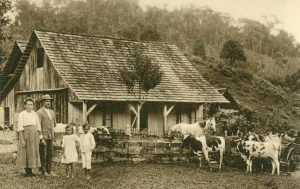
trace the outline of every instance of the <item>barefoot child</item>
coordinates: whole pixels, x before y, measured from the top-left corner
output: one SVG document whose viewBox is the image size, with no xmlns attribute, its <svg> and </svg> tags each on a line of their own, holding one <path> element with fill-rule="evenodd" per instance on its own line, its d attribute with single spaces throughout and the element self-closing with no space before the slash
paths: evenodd
<svg viewBox="0 0 300 189">
<path fill-rule="evenodd" d="M 64 135 L 62 140 L 63 156 L 61 162 L 62 163 L 66 164 L 66 175 L 68 179 L 69 177 L 74 178 L 74 171 L 73 173 L 74 162 L 76 162 L 78 158 L 78 154 L 76 148 L 76 141 L 79 141 L 79 137 L 77 135 L 73 134 L 73 127 L 68 125 L 65 129 L 65 134 L 67 135 Z M 76 130 L 78 130 L 77 128 Z M 69 171 L 70 169 L 70 173 Z"/>
<path fill-rule="evenodd" d="M 85 173 L 86 179 L 90 179 L 90 175 L 89 172 L 91 168 L 91 161 L 92 151 L 95 147 L 95 143 L 94 136 L 90 133 L 88 132 L 90 128 L 89 124 L 84 124 L 82 128 L 83 129 L 83 133 L 80 137 L 80 148 L 82 160 L 82 165 Z"/>
</svg>

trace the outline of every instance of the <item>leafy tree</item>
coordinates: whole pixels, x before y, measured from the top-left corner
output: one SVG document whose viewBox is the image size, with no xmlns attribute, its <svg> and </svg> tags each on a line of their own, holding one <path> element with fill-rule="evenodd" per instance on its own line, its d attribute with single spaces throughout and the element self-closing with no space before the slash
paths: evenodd
<svg viewBox="0 0 300 189">
<path fill-rule="evenodd" d="M 146 41 L 160 41 L 160 35 L 156 29 L 148 28 L 141 34 L 141 35 L 140 39 Z"/>
<path fill-rule="evenodd" d="M 205 58 L 206 54 L 205 47 L 202 41 L 201 40 L 197 40 L 197 42 L 196 40 L 193 46 L 193 55 L 203 57 L 201 58 Z"/>
<path fill-rule="evenodd" d="M 229 59 L 230 63 L 234 63 L 236 61 L 245 61 L 247 60 L 242 46 L 238 41 L 230 40 L 223 45 L 223 46 L 222 50 L 220 54 L 220 58 L 227 59 Z"/>
<path fill-rule="evenodd" d="M 9 37 L 8 35 L 3 32 L 3 27 L 7 26 L 9 24 L 10 20 L 6 14 L 12 9 L 12 5 L 10 0 L 0 0 L 0 66 L 4 61 L 4 50 L 2 46 Z"/>
<path fill-rule="evenodd" d="M 123 84 L 125 84 L 127 88 L 129 93 L 133 95 L 138 97 L 139 104 L 136 110 L 132 108 L 136 115 L 135 120 L 137 120 L 137 128 L 140 128 L 140 113 L 142 106 L 144 102 L 144 99 L 151 89 L 155 88 L 162 80 L 162 73 L 160 69 L 159 65 L 152 63 L 150 57 L 143 54 L 141 50 L 136 50 L 132 56 L 128 58 L 127 63 L 128 61 L 128 67 L 124 67 L 119 70 L 119 81 Z"/>
</svg>

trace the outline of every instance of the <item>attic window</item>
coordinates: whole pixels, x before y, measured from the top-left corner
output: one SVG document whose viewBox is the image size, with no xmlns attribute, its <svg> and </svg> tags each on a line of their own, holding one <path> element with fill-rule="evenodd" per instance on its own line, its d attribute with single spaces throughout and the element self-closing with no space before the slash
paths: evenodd
<svg viewBox="0 0 300 189">
<path fill-rule="evenodd" d="M 44 49 L 42 48 L 38 48 L 37 51 L 37 68 L 39 68 L 43 67 L 44 63 Z"/>
</svg>

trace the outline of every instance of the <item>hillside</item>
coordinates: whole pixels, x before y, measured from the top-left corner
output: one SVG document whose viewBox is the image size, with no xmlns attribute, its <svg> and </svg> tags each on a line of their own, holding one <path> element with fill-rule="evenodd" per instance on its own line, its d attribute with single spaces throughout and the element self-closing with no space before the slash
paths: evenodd
<svg viewBox="0 0 300 189">
<path fill-rule="evenodd" d="M 248 60 L 247 64 L 251 63 L 251 65 L 245 66 L 230 66 L 223 61 L 217 58 L 209 58 L 209 60 L 204 61 L 199 57 L 189 57 L 189 59 L 200 73 L 216 88 L 226 87 L 239 104 L 243 107 L 254 111 L 259 121 L 264 125 L 270 118 L 274 124 L 286 122 L 289 127 L 300 129 L 300 92 L 295 91 L 295 92 L 286 87 L 285 88 L 273 84 L 264 78 L 270 77 L 277 74 L 272 72 L 277 69 L 278 65 L 269 57 L 253 53 L 249 55 L 247 51 Z M 285 78 L 283 73 L 278 77 L 273 77 L 273 79 Z M 266 63 L 266 61 L 268 66 L 266 69 Z M 285 70 L 282 67 L 282 72 Z"/>
</svg>

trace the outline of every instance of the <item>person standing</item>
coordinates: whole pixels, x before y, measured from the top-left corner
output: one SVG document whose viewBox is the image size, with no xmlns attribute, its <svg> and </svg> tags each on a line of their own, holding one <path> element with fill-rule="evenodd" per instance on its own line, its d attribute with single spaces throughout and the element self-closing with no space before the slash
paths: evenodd
<svg viewBox="0 0 300 189">
<path fill-rule="evenodd" d="M 17 127 L 19 144 L 18 142 L 17 166 L 17 167 L 25 169 L 25 176 L 36 176 L 32 172 L 32 168 L 37 168 L 41 166 L 40 160 L 39 149 L 39 140 L 43 137 L 41 134 L 41 127 L 38 116 L 33 110 L 34 105 L 34 101 L 31 97 L 27 97 L 24 102 L 25 110 L 19 113 L 18 118 L 18 122 Z"/>
<path fill-rule="evenodd" d="M 52 170 L 53 145 L 54 139 L 54 128 L 56 125 L 56 116 L 55 112 L 51 109 L 51 104 L 54 99 L 49 96 L 51 95 L 45 94 L 47 95 L 43 95 L 41 100 L 43 105 L 43 107 L 41 108 L 36 112 L 40 121 L 41 126 L 41 130 L 43 137 L 41 140 L 40 147 L 39 145 L 40 150 L 40 154 L 41 168 L 42 174 L 46 176 L 57 176 Z"/>
<path fill-rule="evenodd" d="M 82 159 L 82 166 L 84 170 L 86 178 L 87 179 L 89 180 L 91 177 L 90 178 L 91 163 L 92 151 L 95 147 L 96 146 L 95 142 L 94 137 L 91 133 L 89 133 L 90 128 L 89 124 L 85 124 L 82 126 L 83 134 L 80 135 L 80 151 Z"/>
<path fill-rule="evenodd" d="M 78 153 L 76 147 L 76 141 L 79 142 L 79 138 L 76 134 L 75 136 L 73 128 L 71 125 L 68 125 L 65 129 L 65 134 L 63 137 L 61 146 L 63 150 L 63 156 L 61 160 L 62 163 L 66 165 L 66 177 L 69 178 L 74 178 L 74 163 L 77 161 L 78 157 Z M 78 129 L 76 129 L 77 135 L 78 133 Z"/>
</svg>

